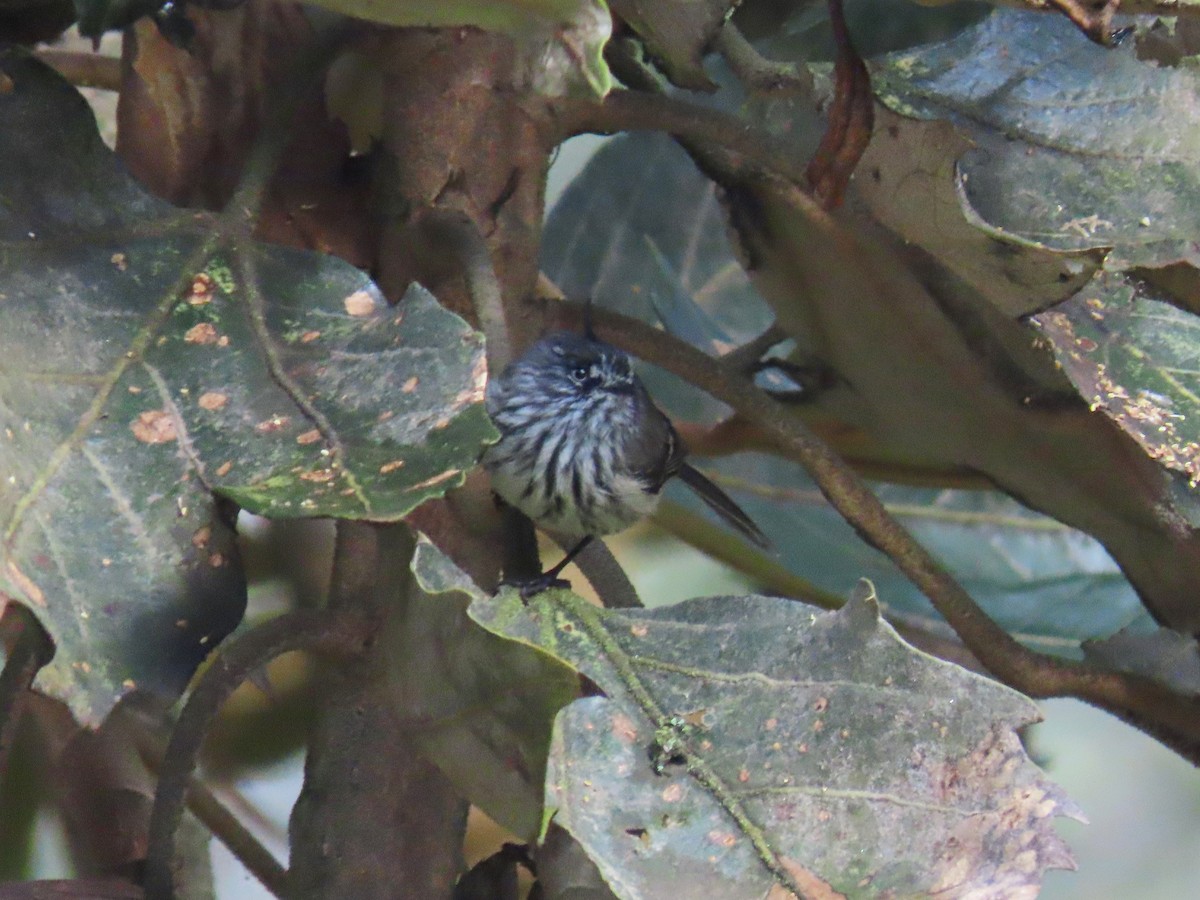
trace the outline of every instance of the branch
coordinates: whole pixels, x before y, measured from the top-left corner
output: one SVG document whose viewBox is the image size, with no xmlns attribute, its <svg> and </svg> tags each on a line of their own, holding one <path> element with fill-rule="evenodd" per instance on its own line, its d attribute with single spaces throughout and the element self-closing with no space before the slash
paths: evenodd
<svg viewBox="0 0 1200 900">
<path fill-rule="evenodd" d="M 998 679 L 1033 697 L 1074 696 L 1105 709 L 1150 732 L 1190 760 L 1200 762 L 1200 702 L 1176 694 L 1143 677 L 1099 669 L 1091 665 L 1050 657 L 1028 650 L 989 617 L 947 571 L 896 521 L 853 471 L 788 408 L 761 391 L 741 372 L 731 371 L 693 346 L 632 318 L 594 308 L 593 317 L 601 337 L 703 389 L 745 417 L 768 429 L 804 466 L 832 506 L 870 544 L 888 555 L 906 577 L 930 599 L 973 655 Z M 581 304 L 567 303 L 575 319 L 582 321 Z"/>
<path fill-rule="evenodd" d="M 715 47 L 744 86 L 751 91 L 797 93 L 807 96 L 813 95 L 814 79 L 807 67 L 769 60 L 760 55 L 730 18 L 723 26 L 716 39 Z"/>
<path fill-rule="evenodd" d="M 199 679 L 184 705 L 163 758 L 150 821 L 144 883 L 146 896 L 158 900 L 169 900 L 174 894 L 174 843 L 188 787 L 204 737 L 215 715 L 234 690 L 254 672 L 281 654 L 297 650 L 308 650 L 345 657 L 358 655 L 372 634 L 364 618 L 343 613 L 296 611 L 279 616 L 226 643 Z"/>
<path fill-rule="evenodd" d="M 466 213 L 443 208 L 437 208 L 426 213 L 421 223 L 428 229 L 432 245 L 445 249 L 456 257 L 462 270 L 464 281 L 480 327 L 486 337 L 486 349 L 489 372 L 500 372 L 511 358 L 511 344 L 504 309 L 502 288 L 495 272 L 487 245 L 477 226 Z"/>
<path fill-rule="evenodd" d="M 30 881 L 23 881 L 19 883 L 0 883 L 0 896 L 12 900 L 144 900 L 145 895 L 142 889 L 131 881 L 117 877 L 94 877 L 85 876 L 69 879 L 53 879 Z"/>
<path fill-rule="evenodd" d="M 6 771 L 7 755 L 15 738 L 30 687 L 38 671 L 50 661 L 54 653 L 53 644 L 31 612 L 21 605 L 9 602 L 4 608 L 3 623 L 6 631 L 12 628 L 17 635 L 5 656 L 3 669 L 0 673 L 0 776 Z"/>
<path fill-rule="evenodd" d="M 790 337 L 778 323 L 773 323 L 765 331 L 741 345 L 725 353 L 721 358 L 724 365 L 747 374 L 753 373 L 767 351 L 790 339 Z"/>
<path fill-rule="evenodd" d="M 339 520 L 329 594 L 330 610 L 358 613 L 372 623 L 372 644 L 350 665 L 323 667 L 318 719 L 309 743 L 303 786 L 289 819 L 290 857 L 288 896 L 349 898 L 392 896 L 445 897 L 462 869 L 461 851 L 468 805 L 403 724 L 417 719 L 426 688 L 402 681 L 394 657 L 419 640 L 429 640 L 414 606 L 422 595 L 411 566 L 416 546 L 416 534 L 403 523 L 384 525 Z"/>
</svg>

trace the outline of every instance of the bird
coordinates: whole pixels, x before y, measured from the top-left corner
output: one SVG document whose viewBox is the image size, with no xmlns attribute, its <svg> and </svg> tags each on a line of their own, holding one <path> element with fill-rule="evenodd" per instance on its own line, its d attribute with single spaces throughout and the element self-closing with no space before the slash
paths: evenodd
<svg viewBox="0 0 1200 900">
<path fill-rule="evenodd" d="M 557 576 L 594 538 L 622 531 L 655 510 L 666 482 L 677 476 L 723 519 L 760 548 L 771 546 L 754 521 L 718 486 L 687 462 L 687 448 L 667 416 L 654 404 L 626 352 L 597 338 L 586 321 L 583 335 L 559 330 L 543 337 L 487 384 L 484 405 L 501 438 L 485 450 L 481 462 L 490 475 L 493 492 L 541 527 L 574 543 L 562 561 L 540 576 L 519 586 L 525 598 L 549 587 L 570 586 Z"/>
</svg>

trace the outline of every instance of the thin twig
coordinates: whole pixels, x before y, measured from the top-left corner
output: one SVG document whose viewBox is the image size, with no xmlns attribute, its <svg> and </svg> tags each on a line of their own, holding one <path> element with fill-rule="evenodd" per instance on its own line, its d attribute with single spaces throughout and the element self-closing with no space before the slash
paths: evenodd
<svg viewBox="0 0 1200 900">
<path fill-rule="evenodd" d="M 207 786 L 190 776 L 186 797 L 187 807 L 208 830 L 230 850 L 234 857 L 276 897 L 285 897 L 287 872 L 274 856 L 215 795 Z M 139 721 L 131 720 L 131 730 L 138 753 L 146 767 L 156 776 L 160 775 L 165 754 L 165 741 Z"/>
<path fill-rule="evenodd" d="M 307 650 L 341 656 L 353 656 L 360 653 L 371 632 L 363 618 L 351 614 L 322 611 L 296 611 L 279 616 L 228 642 L 200 678 L 184 705 L 163 758 L 150 821 L 144 884 L 147 900 L 167 900 L 174 896 L 174 852 L 175 838 L 190 780 L 207 730 L 217 712 L 233 691 L 255 671 L 283 653 L 299 650 Z"/>
<path fill-rule="evenodd" d="M 1187 758 L 1200 762 L 1200 702 L 1174 693 L 1147 678 L 1104 670 L 1087 664 L 1045 656 L 1025 648 L 992 619 L 977 604 L 955 579 L 904 529 L 855 473 L 788 408 L 757 388 L 743 373 L 729 370 L 696 348 L 637 320 L 607 311 L 594 310 L 595 324 L 602 337 L 696 385 L 768 430 L 796 456 L 830 503 L 867 542 L 888 555 L 906 577 L 925 594 L 981 663 L 999 679 L 1033 697 L 1073 696 L 1103 708 L 1152 733 Z M 568 304 L 576 318 L 581 316 L 580 304 Z"/>
<path fill-rule="evenodd" d="M 628 90 L 613 91 L 601 101 L 569 97 L 558 100 L 552 109 L 560 131 L 553 139 L 554 144 L 580 133 L 588 132 L 605 134 L 642 130 L 667 132 L 682 140 L 711 144 L 767 171 L 775 173 L 798 185 L 806 183 L 806 162 L 796 153 L 793 145 L 736 116 L 703 107 L 668 96 Z"/>
<path fill-rule="evenodd" d="M 0 673 L 0 776 L 5 772 L 8 753 L 14 741 L 29 690 L 38 671 L 50 661 L 54 652 L 53 644 L 31 612 L 19 604 L 8 602 L 3 615 L 5 630 L 12 626 L 20 630 L 5 658 L 3 669 Z"/>
<path fill-rule="evenodd" d="M 825 133 L 808 166 L 807 173 L 811 196 L 827 211 L 840 206 L 851 176 L 871 139 L 874 116 L 874 99 L 869 72 L 853 45 L 845 20 L 842 0 L 827 0 L 833 36 L 836 44 L 835 79 L 835 94 L 828 113 Z"/>
<path fill-rule="evenodd" d="M 809 96 L 813 95 L 814 81 L 812 74 L 806 67 L 769 60 L 757 52 L 730 18 L 723 26 L 716 39 L 715 48 L 722 56 L 741 83 L 751 91 L 766 92 L 788 92 Z"/>
<path fill-rule="evenodd" d="M 789 339 L 789 335 L 777 323 L 773 323 L 766 330 L 756 337 L 722 355 L 721 359 L 722 363 L 738 371 L 751 373 L 767 351 Z"/>
<path fill-rule="evenodd" d="M 478 320 L 478 324 L 485 336 L 489 372 L 500 372 L 511 358 L 511 343 L 504 311 L 503 290 L 496 274 L 486 242 L 475 223 L 463 212 L 446 209 L 436 209 L 425 214 L 422 224 L 436 233 L 430 235 L 432 243 L 455 255 L 461 267 L 466 288 Z"/>
</svg>

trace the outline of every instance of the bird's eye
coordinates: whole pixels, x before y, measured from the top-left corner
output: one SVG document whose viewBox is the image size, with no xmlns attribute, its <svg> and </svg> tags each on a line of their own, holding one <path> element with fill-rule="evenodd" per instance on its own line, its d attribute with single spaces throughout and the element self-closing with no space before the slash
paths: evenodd
<svg viewBox="0 0 1200 900">
<path fill-rule="evenodd" d="M 582 383 L 587 380 L 590 374 L 590 370 L 588 368 L 580 366 L 572 370 L 571 375 L 572 380 L 577 383 Z"/>
</svg>

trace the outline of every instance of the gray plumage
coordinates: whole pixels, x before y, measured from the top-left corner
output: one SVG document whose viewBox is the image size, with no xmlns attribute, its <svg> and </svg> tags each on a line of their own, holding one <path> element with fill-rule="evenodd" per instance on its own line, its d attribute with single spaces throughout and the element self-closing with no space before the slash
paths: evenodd
<svg viewBox="0 0 1200 900">
<path fill-rule="evenodd" d="M 589 337 L 560 331 L 543 338 L 487 385 L 486 408 L 502 436 L 482 457 L 496 493 L 541 526 L 576 540 L 621 531 L 654 510 L 665 482 L 677 475 L 723 518 L 761 547 L 769 544 L 763 534 L 733 500 L 685 461 L 686 447 L 668 419 L 653 403 L 624 351 Z"/>
</svg>

